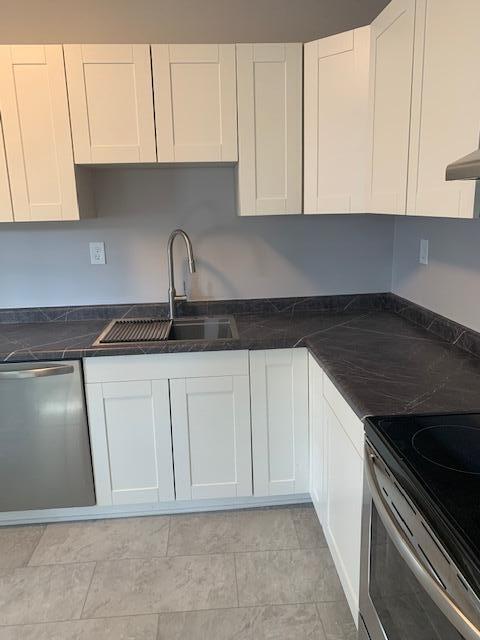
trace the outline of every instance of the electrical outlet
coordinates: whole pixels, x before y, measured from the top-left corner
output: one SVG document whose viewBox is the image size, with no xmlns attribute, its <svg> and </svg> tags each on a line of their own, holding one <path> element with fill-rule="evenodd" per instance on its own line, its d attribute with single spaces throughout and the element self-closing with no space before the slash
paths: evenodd
<svg viewBox="0 0 480 640">
<path fill-rule="evenodd" d="M 419 263 L 424 265 L 428 265 L 429 249 L 429 241 L 426 239 L 422 239 L 421 238 L 420 243 Z"/>
<path fill-rule="evenodd" d="M 89 244 L 91 265 L 102 265 L 106 264 L 105 251 L 105 247 L 104 242 L 90 242 Z"/>
</svg>

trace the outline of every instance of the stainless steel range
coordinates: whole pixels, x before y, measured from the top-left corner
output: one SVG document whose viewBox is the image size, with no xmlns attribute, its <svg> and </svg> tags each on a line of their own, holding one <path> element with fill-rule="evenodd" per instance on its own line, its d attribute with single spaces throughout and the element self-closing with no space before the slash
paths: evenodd
<svg viewBox="0 0 480 640">
<path fill-rule="evenodd" d="M 362 522 L 362 564 L 361 568 L 359 640 L 480 640 L 480 608 L 478 576 L 477 528 L 480 523 L 479 494 L 475 492 L 480 481 L 480 460 L 476 460 L 474 438 L 480 448 L 480 417 L 417 416 L 409 417 L 368 419 L 366 428 L 364 499 Z M 466 442 L 462 442 L 465 428 L 469 430 Z"/>
</svg>

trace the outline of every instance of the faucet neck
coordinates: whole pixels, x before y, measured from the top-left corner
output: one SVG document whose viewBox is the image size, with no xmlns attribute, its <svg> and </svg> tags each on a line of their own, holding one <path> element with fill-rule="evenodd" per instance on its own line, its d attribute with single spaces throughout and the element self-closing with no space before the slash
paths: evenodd
<svg viewBox="0 0 480 640">
<path fill-rule="evenodd" d="M 196 272 L 195 263 L 193 255 L 193 250 L 191 241 L 188 235 L 181 229 L 176 229 L 171 234 L 168 240 L 167 249 L 168 272 L 169 284 L 168 294 L 169 304 L 169 315 L 170 319 L 173 319 L 175 314 L 175 301 L 177 298 L 174 281 L 174 272 L 173 245 L 174 241 L 177 236 L 182 236 L 186 246 L 190 273 Z"/>
</svg>

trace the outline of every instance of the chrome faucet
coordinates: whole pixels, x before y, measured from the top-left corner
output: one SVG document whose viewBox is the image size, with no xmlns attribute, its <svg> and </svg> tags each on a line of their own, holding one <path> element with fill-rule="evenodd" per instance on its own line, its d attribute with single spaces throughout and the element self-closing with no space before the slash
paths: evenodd
<svg viewBox="0 0 480 640">
<path fill-rule="evenodd" d="M 177 296 L 175 288 L 174 281 L 173 245 L 174 241 L 177 236 L 183 237 L 187 250 L 188 260 L 190 273 L 194 273 L 196 269 L 191 241 L 188 235 L 182 229 L 176 229 L 171 234 L 168 241 L 167 251 L 168 263 L 169 289 L 168 288 L 169 308 L 169 318 L 173 320 L 175 313 L 175 301 L 185 300 L 187 299 L 186 295 Z"/>
</svg>

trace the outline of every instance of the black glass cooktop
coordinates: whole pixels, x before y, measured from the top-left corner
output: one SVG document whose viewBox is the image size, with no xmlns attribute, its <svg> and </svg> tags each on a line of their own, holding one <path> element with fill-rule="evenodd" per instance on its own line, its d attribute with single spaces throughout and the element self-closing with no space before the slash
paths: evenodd
<svg viewBox="0 0 480 640">
<path fill-rule="evenodd" d="M 368 418 L 366 422 L 366 435 L 422 512 L 460 568 L 470 580 L 474 589 L 480 594 L 480 413 L 474 414 L 382 417 Z"/>
</svg>

